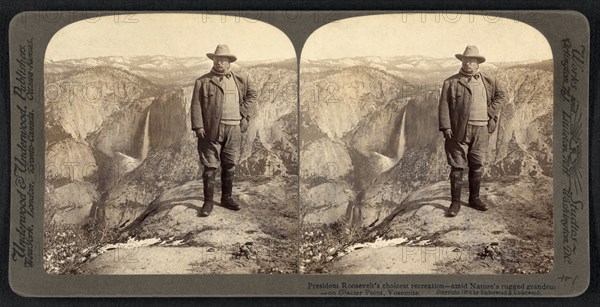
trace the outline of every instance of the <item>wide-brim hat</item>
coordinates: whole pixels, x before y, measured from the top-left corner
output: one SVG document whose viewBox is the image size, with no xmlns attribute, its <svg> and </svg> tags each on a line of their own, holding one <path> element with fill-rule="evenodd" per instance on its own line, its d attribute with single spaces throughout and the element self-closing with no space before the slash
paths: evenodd
<svg viewBox="0 0 600 307">
<path fill-rule="evenodd" d="M 238 59 L 235 55 L 231 54 L 228 46 L 224 44 L 219 44 L 216 48 L 215 52 L 213 53 L 207 53 L 206 55 L 209 59 L 214 60 L 212 59 L 216 56 L 221 56 L 229 58 L 230 62 L 234 62 Z"/>
<path fill-rule="evenodd" d="M 455 54 L 456 58 L 462 61 L 463 58 L 467 58 L 468 57 L 477 59 L 479 63 L 482 63 L 486 61 L 485 57 L 479 54 L 479 51 L 477 47 L 473 45 L 468 45 L 463 53 L 464 54 Z"/>
</svg>

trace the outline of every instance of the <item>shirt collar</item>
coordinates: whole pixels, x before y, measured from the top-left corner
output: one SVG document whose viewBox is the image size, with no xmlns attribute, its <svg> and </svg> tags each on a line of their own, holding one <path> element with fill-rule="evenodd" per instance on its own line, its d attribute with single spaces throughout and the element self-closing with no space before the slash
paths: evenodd
<svg viewBox="0 0 600 307">
<path fill-rule="evenodd" d="M 468 82 L 471 82 L 474 77 L 475 81 L 481 81 L 481 74 L 478 72 L 475 73 L 471 76 L 467 77 Z"/>
</svg>

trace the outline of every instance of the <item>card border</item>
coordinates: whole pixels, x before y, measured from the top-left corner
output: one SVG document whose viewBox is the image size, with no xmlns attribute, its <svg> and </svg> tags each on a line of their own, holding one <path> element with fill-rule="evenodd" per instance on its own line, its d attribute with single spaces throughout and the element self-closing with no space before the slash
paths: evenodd
<svg viewBox="0 0 600 307">
<path fill-rule="evenodd" d="M 130 280 L 134 280 L 139 277 L 142 279 L 153 279 L 164 281 L 166 280 L 176 282 L 193 283 L 201 280 L 206 282 L 219 284 L 217 288 L 228 286 L 221 283 L 222 279 L 228 279 L 232 276 L 234 283 L 239 282 L 259 283 L 261 287 L 266 287 L 270 290 L 275 290 L 272 288 L 268 288 L 270 283 L 274 283 L 278 285 L 288 284 L 284 289 L 278 288 L 274 291 L 268 294 L 262 293 L 244 293 L 240 292 L 236 293 L 206 293 L 206 295 L 231 295 L 235 296 L 252 295 L 288 295 L 294 296 L 298 295 L 309 296 L 315 295 L 310 293 L 304 293 L 298 290 L 297 292 L 286 292 L 288 286 L 295 286 L 297 290 L 305 287 L 310 278 L 317 278 L 325 281 L 330 280 L 342 279 L 349 280 L 368 278 L 374 278 L 370 275 L 218 275 L 214 276 L 200 275 L 189 276 L 166 275 L 151 276 L 145 275 L 143 276 L 90 276 L 95 279 L 107 277 L 103 282 L 120 283 L 127 284 L 128 277 L 136 277 Z M 115 293 L 105 289 L 96 289 L 100 292 L 91 294 L 80 288 L 82 283 L 89 283 L 89 281 L 78 276 L 61 276 L 49 275 L 53 277 L 51 281 L 42 276 L 37 272 L 21 270 L 10 262 L 9 277 L 13 290 L 19 294 L 35 296 L 40 295 L 56 295 L 56 293 L 60 296 L 64 295 L 77 296 L 92 296 L 115 295 Z M 583 35 L 584 37 L 577 36 L 577 39 L 584 41 L 588 51 L 586 59 L 590 59 L 589 48 L 590 44 L 589 39 L 589 25 L 585 16 L 577 12 L 571 11 L 532 11 L 542 15 L 559 13 L 562 14 L 567 14 L 577 20 L 577 22 L 584 23 L 587 31 L 585 31 L 587 35 Z M 577 272 L 581 272 L 583 279 L 585 279 L 585 287 L 578 288 L 577 291 L 563 292 L 557 295 L 548 295 L 551 296 L 571 296 L 578 295 L 584 291 L 589 283 L 589 241 L 582 248 L 586 251 L 585 255 L 588 259 L 580 260 L 584 263 L 582 272 L 581 267 L 577 268 Z M 559 71 L 557 68 L 557 56 L 555 52 L 555 45 L 551 44 L 554 53 L 555 77 L 555 81 L 554 94 L 555 98 L 554 109 L 555 114 L 554 139 L 554 160 L 555 174 L 559 159 L 556 158 L 558 140 L 561 138 L 556 135 L 556 127 L 557 117 L 557 93 L 557 80 Z M 584 116 L 584 121 L 586 130 L 583 145 L 586 170 L 589 159 L 587 156 L 589 148 L 587 127 L 589 126 L 589 96 L 588 98 L 589 83 L 584 88 L 582 97 L 586 100 Z M 371 15 L 382 13 L 387 14 L 392 14 L 398 12 L 386 11 L 353 11 L 339 12 L 317 11 L 316 14 L 321 15 L 333 14 L 336 18 L 351 17 L 358 16 L 362 14 Z M 22 38 L 17 35 L 22 29 L 15 28 L 14 21 L 21 16 L 29 13 L 22 13 L 14 17 L 11 22 L 9 34 L 10 45 L 9 47 L 14 55 L 14 46 L 22 44 L 18 39 Z M 149 292 L 145 289 L 138 287 L 131 286 L 128 290 L 133 292 L 122 295 L 116 294 L 118 296 L 136 296 L 140 295 L 147 296 L 165 295 L 175 295 L 168 291 L 164 293 L 160 291 Z M 589 228 L 587 217 L 589 216 L 589 193 L 587 185 L 582 199 L 588 206 L 585 207 L 585 227 L 581 227 L 586 231 L 586 240 L 589 240 Z M 557 190 L 557 178 L 554 177 L 554 191 L 555 212 L 554 216 L 555 226 L 555 240 L 559 237 L 556 226 L 557 224 L 556 204 Z M 60 283 L 59 290 L 63 292 L 47 292 L 48 284 L 44 285 L 43 282 L 47 282 Z M 457 278 L 457 280 L 466 279 L 473 279 L 473 275 L 439 275 L 442 279 L 450 278 Z M 189 289 L 182 293 L 176 295 L 199 295 L 193 289 Z M 32 283 L 22 282 L 25 279 L 33 280 L 36 282 L 41 282 L 38 287 L 30 287 Z M 14 205 L 12 212 L 11 235 L 13 235 L 15 222 Z M 14 122 L 16 113 L 14 104 L 11 99 L 11 108 L 12 121 Z M 510 278 L 513 276 L 499 275 L 490 275 L 489 279 L 494 281 L 497 277 L 504 278 Z M 492 16 L 499 16 L 496 14 L 502 14 L 507 11 L 487 11 Z M 83 291 L 74 293 L 69 291 L 65 291 L 69 283 L 74 287 L 70 289 Z M 402 275 L 402 278 L 420 278 L 424 276 Z M 298 51 L 297 38 L 290 37 Z M 14 202 L 14 186 L 11 186 L 12 197 L 10 202 Z M 560 29 L 561 27 L 560 23 L 555 21 L 560 18 L 552 19 L 557 23 L 553 26 Z M 14 70 L 11 66 L 11 83 L 14 79 Z M 584 177 L 584 182 L 589 182 L 589 176 L 586 172 Z M 301 37 L 306 30 L 293 33 Z M 220 12 L 218 11 L 214 13 L 232 15 L 231 12 Z M 589 82 L 589 65 L 588 63 L 586 74 Z M 569 30 L 562 26 L 563 33 L 569 33 Z M 140 286 L 148 286 L 147 282 L 135 283 L 133 284 L 144 284 Z M 288 277 L 293 277 L 294 281 L 289 284 Z M 109 15 L 115 14 L 119 11 L 105 13 Z M 247 16 L 243 13 L 239 15 L 235 14 L 232 16 Z M 186 13 L 184 10 L 171 13 Z M 37 235 L 39 235 L 41 227 L 37 227 L 38 231 Z M 173 276 L 176 276 L 178 280 L 171 280 Z M 514 277 L 525 277 L 522 275 L 518 275 Z M 11 64 L 14 57 L 15 56 L 11 56 Z M 425 276 L 425 278 L 430 278 L 434 276 Z M 293 26 L 287 23 L 288 28 Z M 13 152 L 14 154 L 14 140 L 13 142 Z M 555 243 L 555 251 L 558 249 Z M 559 265 L 555 260 L 555 266 Z M 97 281 L 91 281 L 93 285 Z M 135 13 L 145 13 L 143 11 Z M 42 269 L 43 274 L 47 275 Z M 39 180 L 38 177 L 33 180 Z M 310 11 L 301 11 L 306 12 L 310 13 Z M 253 16 L 252 18 L 260 19 Z M 544 30 L 549 31 L 546 27 Z M 298 54 L 298 62 L 300 59 Z M 43 194 L 43 186 L 42 188 L 42 196 Z M 285 277 L 282 281 L 281 277 Z M 153 290 L 161 290 L 156 288 Z M 554 270 L 553 272 L 549 274 L 554 274 Z M 434 279 L 438 277 L 435 275 Z M 43 72 L 40 74 L 43 76 Z M 15 139 L 13 134 L 13 140 Z M 40 204 L 43 206 L 43 202 Z M 377 275 L 379 278 L 381 275 Z M 42 219 L 43 222 L 43 214 Z"/>
</svg>

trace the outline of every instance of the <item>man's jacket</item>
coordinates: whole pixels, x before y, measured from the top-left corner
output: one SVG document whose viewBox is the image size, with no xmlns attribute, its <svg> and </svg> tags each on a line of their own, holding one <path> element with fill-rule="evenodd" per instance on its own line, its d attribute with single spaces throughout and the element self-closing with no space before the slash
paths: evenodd
<svg viewBox="0 0 600 307">
<path fill-rule="evenodd" d="M 453 133 L 452 139 L 460 142 L 464 141 L 469 117 L 472 98 L 471 90 L 468 85 L 468 77 L 462 74 L 457 73 L 444 81 L 439 103 L 439 130 L 451 129 Z M 496 122 L 498 118 L 499 105 L 505 101 L 505 94 L 500 85 L 493 76 L 480 72 L 481 77 L 487 94 L 487 107 L 488 119 Z"/>
<path fill-rule="evenodd" d="M 223 105 L 225 97 L 224 90 L 220 85 L 219 76 L 210 72 L 196 79 L 194 87 L 191 104 L 191 115 L 192 129 L 195 130 L 203 127 L 206 133 L 205 139 L 212 141 L 217 141 L 218 137 L 218 129 L 221 118 Z M 238 89 L 240 106 L 240 113 L 243 119 L 249 120 L 254 114 L 255 102 L 257 94 L 253 84 L 246 75 L 239 73 L 231 72 L 233 78 L 236 83 Z"/>
</svg>

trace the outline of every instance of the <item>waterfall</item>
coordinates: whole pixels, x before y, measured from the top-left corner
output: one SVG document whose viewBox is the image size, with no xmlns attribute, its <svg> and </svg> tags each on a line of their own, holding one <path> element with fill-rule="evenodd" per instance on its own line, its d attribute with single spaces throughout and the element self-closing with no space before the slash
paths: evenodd
<svg viewBox="0 0 600 307">
<path fill-rule="evenodd" d="M 389 157 L 379 153 L 375 151 L 372 151 L 369 157 L 371 165 L 376 169 L 377 175 L 390 169 L 399 162 L 403 155 L 406 150 L 406 132 L 405 134 L 407 106 L 404 109 L 404 113 L 402 116 L 400 132 L 398 138 L 398 145 L 395 157 Z"/>
<path fill-rule="evenodd" d="M 406 115 L 408 106 L 404 107 L 404 112 L 401 123 L 401 127 L 398 141 L 397 158 L 395 159 L 399 160 L 401 159 L 406 149 L 406 136 L 405 132 L 406 122 Z"/>
<path fill-rule="evenodd" d="M 149 129 L 150 115 L 150 109 L 148 109 L 147 115 L 146 117 L 143 135 L 143 141 L 141 151 L 141 160 L 144 160 L 147 156 L 149 151 L 150 141 Z"/>
</svg>

